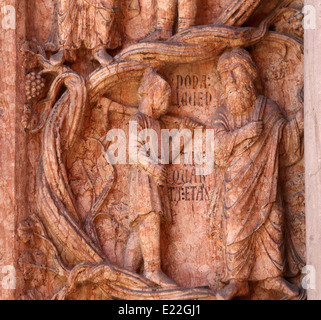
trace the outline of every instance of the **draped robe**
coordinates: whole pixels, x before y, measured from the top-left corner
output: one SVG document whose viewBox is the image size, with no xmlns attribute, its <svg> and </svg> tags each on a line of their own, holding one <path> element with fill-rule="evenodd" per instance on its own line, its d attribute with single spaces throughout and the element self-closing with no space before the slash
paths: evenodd
<svg viewBox="0 0 321 320">
<path fill-rule="evenodd" d="M 232 279 L 254 281 L 264 280 L 268 278 L 278 277 L 283 275 L 285 263 L 284 258 L 284 225 L 282 199 L 278 183 L 279 170 L 280 166 L 288 166 L 293 164 L 301 158 L 301 139 L 297 123 L 295 119 L 288 121 L 284 116 L 276 103 L 260 95 L 255 106 L 245 116 L 232 116 L 225 106 L 216 112 L 213 122 L 215 137 L 215 162 L 220 172 L 218 186 L 214 193 L 210 209 L 213 214 L 222 214 L 225 251 L 226 272 L 223 281 L 228 282 Z M 237 130 L 251 121 L 263 121 L 264 127 L 262 135 L 256 140 L 246 140 L 236 146 Z"/>
<path fill-rule="evenodd" d="M 111 49 L 113 49 L 119 46 L 120 39 L 114 23 L 114 0 L 58 0 L 58 18 L 59 40 L 59 46 L 63 48 L 72 49 L 79 49 L 83 42 L 87 49 L 95 49 L 101 46 Z"/>
</svg>

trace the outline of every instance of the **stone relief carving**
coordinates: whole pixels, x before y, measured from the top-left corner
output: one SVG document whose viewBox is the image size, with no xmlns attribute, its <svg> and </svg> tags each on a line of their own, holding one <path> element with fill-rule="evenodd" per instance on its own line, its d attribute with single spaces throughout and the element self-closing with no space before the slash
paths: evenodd
<svg viewBox="0 0 321 320">
<path fill-rule="evenodd" d="M 278 167 L 283 165 L 290 166 L 302 158 L 301 151 L 302 136 L 304 128 L 303 117 L 303 107 L 289 122 L 285 119 L 278 105 L 273 101 L 259 94 L 259 76 L 257 68 L 251 56 L 244 49 L 235 49 L 222 55 L 218 63 L 219 72 L 224 90 L 226 106 L 218 110 L 214 116 L 213 125 L 216 137 L 215 160 L 218 167 L 222 169 L 222 181 L 219 185 L 217 195 L 213 200 L 213 211 L 217 214 L 216 210 L 222 210 L 226 266 L 224 281 L 229 284 L 217 294 L 223 299 L 230 299 L 236 296 L 246 295 L 248 290 L 248 281 L 266 281 L 265 286 L 284 293 L 287 297 L 294 297 L 299 295 L 299 289 L 283 278 L 285 265 L 284 250 L 284 210 L 278 184 Z"/>
<path fill-rule="evenodd" d="M 142 97 L 138 112 L 131 118 L 131 122 L 137 124 L 137 135 L 133 132 L 129 132 L 129 144 L 135 145 L 135 141 L 131 141 L 138 138 L 137 149 L 129 152 L 129 159 L 134 163 L 138 162 L 136 154 L 140 154 L 139 160 L 137 165 L 133 165 L 130 171 L 129 192 L 129 222 L 132 230 L 125 251 L 124 267 L 132 271 L 138 272 L 141 258 L 142 257 L 144 261 L 144 276 L 153 282 L 163 287 L 171 287 L 178 286 L 161 271 L 160 234 L 160 230 L 161 220 L 172 222 L 168 188 L 166 184 L 167 176 L 166 167 L 162 164 L 161 156 L 166 150 L 156 150 L 157 158 L 151 154 L 152 158 L 149 157 L 141 151 L 146 149 L 146 142 L 144 137 L 140 137 L 140 132 L 147 129 L 154 130 L 157 141 L 156 144 L 161 148 L 162 129 L 166 126 L 158 120 L 160 117 L 166 115 L 171 101 L 171 90 L 170 85 L 153 70 L 148 69 L 144 75 L 139 91 L 140 96 Z M 194 128 L 199 127 L 199 124 L 190 119 L 185 119 L 181 122 L 180 131 L 187 127 Z M 168 150 L 172 150 L 171 145 Z M 173 157 L 172 152 L 169 156 Z"/>
<path fill-rule="evenodd" d="M 274 24 L 274 29 L 279 32 L 289 34 L 296 37 L 300 39 L 302 39 L 304 35 L 303 22 L 304 15 L 303 15 L 302 11 L 296 8 L 283 8 L 282 12 Z"/>
<path fill-rule="evenodd" d="M 162 164 L 158 157 L 151 162 L 144 158 L 142 154 L 138 164 L 133 166 L 130 172 L 129 197 L 129 222 L 132 228 L 132 231 L 127 244 L 125 254 L 124 267 L 137 272 L 139 269 L 139 264 L 142 256 L 144 261 L 144 273 L 145 277 L 162 286 L 176 286 L 176 284 L 171 280 L 161 271 L 160 238 L 160 220 L 171 214 L 166 211 L 171 209 L 164 204 L 168 201 L 166 193 L 162 189 L 166 188 L 166 169 Z M 137 124 L 138 130 L 138 136 L 142 130 L 149 129 L 155 130 L 157 134 L 157 139 L 160 140 L 161 134 L 161 124 L 159 121 L 159 117 L 166 114 L 171 98 L 171 89 L 168 83 L 151 70 L 147 70 L 144 76 L 139 92 L 142 98 L 138 113 L 130 120 Z M 138 142 L 134 152 L 142 152 L 142 147 L 147 143 L 142 138 Z M 129 153 L 130 158 L 135 164 L 135 154 Z M 131 139 L 136 138 L 133 132 L 129 133 Z"/>
<path fill-rule="evenodd" d="M 41 45 L 30 42 L 24 48 L 30 65 L 26 82 L 26 103 L 22 124 L 30 134 L 30 145 L 39 150 L 38 158 L 34 157 L 31 178 L 35 190 L 30 197 L 37 205 L 33 207 L 34 214 L 20 224 L 19 233 L 23 244 L 20 263 L 26 278 L 26 299 L 230 299 L 240 296 L 250 299 L 279 298 L 304 299 L 304 291 L 300 289 L 300 271 L 304 263 L 304 210 L 303 155 L 303 102 L 298 93 L 302 91 L 303 44 L 299 37 L 292 38 L 291 30 L 298 30 L 291 19 L 290 29 L 275 29 L 291 1 L 283 1 L 255 26 L 240 27 L 262 6 L 262 1 L 232 1 L 212 25 L 194 27 L 196 14 L 195 1 L 163 2 L 173 7 L 157 13 L 157 31 L 144 40 L 121 50 L 112 58 L 106 50 L 120 46 L 115 23 L 114 1 L 57 1 L 58 41 L 51 49 L 54 55 L 47 54 Z M 204 168 L 195 162 L 163 165 L 157 157 L 154 163 L 111 164 L 108 151 L 112 141 L 107 139 L 109 130 L 121 129 L 130 143 L 129 121 L 138 122 L 139 131 L 154 129 L 158 140 L 162 129 L 215 130 L 214 173 L 197 175 L 197 171 Z M 68 65 L 69 53 L 81 49 L 82 44 L 91 51 L 101 66 L 93 71 L 81 74 Z M 177 4 L 179 8 L 178 33 L 172 37 L 174 22 L 172 15 Z M 132 2 L 131 6 L 139 13 L 143 3 Z M 184 158 L 183 145 L 173 158 Z M 96 21 L 93 28 L 81 28 L 89 21 Z M 274 63 L 277 53 L 281 63 Z M 133 156 L 126 150 L 127 160 Z"/>
<path fill-rule="evenodd" d="M 173 35 L 173 31 L 177 9 L 178 13 L 178 17 L 177 26 L 178 32 L 182 31 L 191 27 L 195 25 L 195 19 L 197 11 L 197 0 L 177 0 L 173 1 L 167 0 L 157 0 L 156 19 L 156 30 L 150 35 L 145 39 L 146 41 L 165 40 L 169 39 Z"/>
<path fill-rule="evenodd" d="M 51 57 L 51 64 L 62 64 L 67 57 L 68 52 L 72 54 L 72 51 L 79 49 L 83 46 L 91 51 L 94 59 L 104 66 L 112 63 L 112 57 L 107 53 L 106 49 L 113 49 L 118 47 L 120 43 L 118 31 L 115 27 L 115 0 L 77 0 L 73 1 L 65 0 L 57 0 L 56 4 L 57 26 L 53 27 L 58 29 L 53 31 L 58 35 L 58 52 Z"/>
</svg>

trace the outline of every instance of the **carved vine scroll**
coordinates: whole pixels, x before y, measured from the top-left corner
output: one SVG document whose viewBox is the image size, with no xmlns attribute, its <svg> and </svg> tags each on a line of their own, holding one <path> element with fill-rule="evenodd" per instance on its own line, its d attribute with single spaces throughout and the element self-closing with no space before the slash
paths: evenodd
<svg viewBox="0 0 321 320">
<path fill-rule="evenodd" d="M 37 195 L 38 211 L 30 223 L 34 225 L 43 225 L 37 233 L 28 228 L 21 228 L 21 234 L 28 233 L 51 248 L 48 254 L 58 267 L 50 270 L 61 275 L 64 285 L 53 297 L 53 299 L 72 299 L 81 287 L 94 286 L 99 289 L 103 299 L 213 299 L 217 298 L 213 290 L 201 288 L 190 289 L 178 287 L 168 289 L 156 286 L 142 276 L 111 263 L 104 252 L 100 242 L 95 225 L 96 219 L 103 214 L 103 208 L 108 202 L 110 193 L 117 181 L 117 171 L 108 161 L 104 141 L 96 141 L 102 150 L 104 165 L 108 168 L 104 183 L 85 215 L 79 211 L 76 199 L 71 186 L 67 165 L 75 151 L 80 145 L 83 127 L 86 117 L 94 107 L 111 99 L 121 104 L 123 101 L 116 101 L 114 93 L 125 84 L 138 88 L 146 69 L 153 66 L 159 73 L 180 65 L 215 61 L 225 50 L 240 47 L 249 49 L 259 54 L 266 42 L 274 43 L 279 42 L 290 49 L 302 60 L 303 46 L 301 40 L 286 35 L 270 32 L 269 28 L 278 18 L 283 8 L 287 6 L 289 1 L 282 2 L 258 27 L 240 27 L 263 1 L 235 1 L 223 15 L 212 25 L 192 27 L 182 31 L 165 41 L 152 41 L 135 44 L 121 51 L 108 66 L 101 67 L 90 74 L 86 79 L 68 67 L 53 63 L 42 54 L 36 54 L 43 76 L 47 74 L 53 79 L 45 99 L 39 102 L 43 109 L 39 123 L 30 131 L 33 135 L 43 130 L 41 154 L 37 175 Z M 128 107 L 119 113 L 131 115 L 137 110 L 137 95 L 129 97 L 130 102 Z M 166 115 L 163 121 L 176 122 L 178 117 Z M 298 258 L 295 263 L 297 267 L 302 261 Z M 233 13 L 238 12 L 237 17 Z"/>
</svg>

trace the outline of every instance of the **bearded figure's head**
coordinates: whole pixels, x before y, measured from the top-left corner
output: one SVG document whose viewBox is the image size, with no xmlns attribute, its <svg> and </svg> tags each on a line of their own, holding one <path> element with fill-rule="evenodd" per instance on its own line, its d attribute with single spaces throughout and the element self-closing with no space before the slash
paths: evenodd
<svg viewBox="0 0 321 320">
<path fill-rule="evenodd" d="M 220 58 L 218 64 L 218 71 L 220 75 L 221 81 L 223 87 L 226 105 L 231 114 L 236 115 L 240 115 L 246 112 L 249 108 L 253 108 L 261 87 L 258 69 L 250 54 L 244 49 L 238 48 L 225 53 Z"/>
<path fill-rule="evenodd" d="M 171 88 L 169 84 L 157 73 L 151 68 L 148 68 L 145 73 L 140 87 L 138 92 L 142 99 L 146 99 L 148 103 L 147 102 L 148 108 L 152 109 L 153 116 L 156 120 L 161 116 L 166 114 L 170 105 L 171 97 Z M 141 108 L 146 108 L 146 104 L 141 104 Z"/>
</svg>

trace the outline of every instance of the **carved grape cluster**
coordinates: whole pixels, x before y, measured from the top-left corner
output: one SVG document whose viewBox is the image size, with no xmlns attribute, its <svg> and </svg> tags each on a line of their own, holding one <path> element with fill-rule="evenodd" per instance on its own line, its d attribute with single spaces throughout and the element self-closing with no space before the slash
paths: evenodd
<svg viewBox="0 0 321 320">
<path fill-rule="evenodd" d="M 35 73 L 37 72 L 30 72 L 26 77 L 26 83 L 25 88 L 26 92 L 26 96 L 29 101 L 36 98 L 40 96 L 45 86 L 45 79 L 40 76 L 42 75 Z"/>
</svg>

